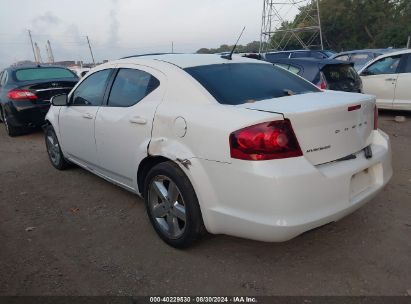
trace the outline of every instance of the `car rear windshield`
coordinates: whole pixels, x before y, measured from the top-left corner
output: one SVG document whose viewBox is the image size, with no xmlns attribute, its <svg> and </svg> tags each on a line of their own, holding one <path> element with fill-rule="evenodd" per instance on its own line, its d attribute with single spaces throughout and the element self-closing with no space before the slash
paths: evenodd
<svg viewBox="0 0 411 304">
<path fill-rule="evenodd" d="M 262 100 L 286 96 L 292 94 L 301 94 L 313 92 L 320 92 L 320 90 L 310 83 L 291 73 L 282 69 L 269 64 L 249 63 L 231 63 L 229 64 L 221 64 L 202 66 L 187 68 L 185 70 L 210 92 L 217 101 L 222 104 L 235 105 Z"/>
<path fill-rule="evenodd" d="M 18 81 L 25 81 L 40 80 L 64 78 L 75 78 L 77 77 L 74 73 L 67 69 L 61 68 L 50 68 L 31 68 L 18 70 L 15 72 L 15 76 Z"/>
<path fill-rule="evenodd" d="M 329 84 L 332 83 L 349 80 L 354 81 L 360 80 L 359 79 L 359 77 L 357 73 L 353 67 L 349 64 L 339 64 L 337 65 L 329 65 L 325 66 L 322 70 L 326 79 Z"/>
</svg>

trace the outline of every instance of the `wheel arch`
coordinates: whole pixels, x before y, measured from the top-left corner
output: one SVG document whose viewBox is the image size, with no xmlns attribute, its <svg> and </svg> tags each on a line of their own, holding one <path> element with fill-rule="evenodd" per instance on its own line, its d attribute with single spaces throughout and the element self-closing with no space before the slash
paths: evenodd
<svg viewBox="0 0 411 304">
<path fill-rule="evenodd" d="M 166 157 L 158 155 L 152 156 L 154 155 L 149 155 L 146 157 L 140 162 L 137 173 L 137 181 L 138 191 L 142 197 L 143 195 L 144 197 L 144 186 L 145 178 L 150 170 L 155 166 L 163 162 L 172 161 L 172 160 Z"/>
</svg>

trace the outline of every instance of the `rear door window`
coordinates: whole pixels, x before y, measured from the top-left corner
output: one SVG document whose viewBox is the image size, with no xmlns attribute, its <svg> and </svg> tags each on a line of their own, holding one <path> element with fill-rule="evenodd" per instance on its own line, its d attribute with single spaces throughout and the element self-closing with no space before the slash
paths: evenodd
<svg viewBox="0 0 411 304">
<path fill-rule="evenodd" d="M 404 59 L 403 58 L 404 62 L 401 73 L 411 73 L 411 54 L 406 54 L 408 55 L 403 55 Z"/>
<path fill-rule="evenodd" d="M 76 106 L 99 106 L 102 104 L 103 100 L 109 77 L 111 73 L 112 69 L 106 69 L 94 73 L 89 76 L 77 87 L 72 96 L 71 105 Z"/>
<path fill-rule="evenodd" d="M 120 69 L 113 84 L 108 102 L 108 106 L 115 107 L 129 107 L 134 105 L 140 101 L 148 95 L 158 87 L 160 83 L 155 77 L 148 73 L 140 70 L 134 69 Z"/>
<path fill-rule="evenodd" d="M 230 63 L 226 64 L 219 64 L 186 68 L 185 71 L 198 81 L 218 102 L 222 104 L 235 105 L 254 102 L 259 100 L 270 99 L 289 95 L 290 91 L 294 94 L 301 94 L 315 92 L 321 92 L 317 87 L 295 75 L 273 65 L 269 64 L 247 63 Z"/>
</svg>

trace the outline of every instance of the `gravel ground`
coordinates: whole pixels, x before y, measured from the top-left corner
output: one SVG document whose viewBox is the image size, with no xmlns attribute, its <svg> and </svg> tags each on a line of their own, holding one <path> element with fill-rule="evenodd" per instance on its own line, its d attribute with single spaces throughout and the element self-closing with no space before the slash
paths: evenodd
<svg viewBox="0 0 411 304">
<path fill-rule="evenodd" d="M 182 252 L 167 246 L 155 234 L 146 216 L 142 199 L 79 168 L 74 168 L 64 172 L 57 171 L 50 164 L 46 154 L 43 136 L 41 132 L 15 138 L 8 138 L 0 124 L 0 295 L 257 295 L 406 295 L 411 289 L 411 113 L 384 112 L 380 117 L 380 127 L 392 137 L 394 177 L 382 193 L 361 209 L 340 221 L 304 234 L 286 243 L 263 243 L 220 235 L 208 236 L 194 247 Z M 407 121 L 400 124 L 394 121 L 394 115 L 406 115 Z"/>
</svg>

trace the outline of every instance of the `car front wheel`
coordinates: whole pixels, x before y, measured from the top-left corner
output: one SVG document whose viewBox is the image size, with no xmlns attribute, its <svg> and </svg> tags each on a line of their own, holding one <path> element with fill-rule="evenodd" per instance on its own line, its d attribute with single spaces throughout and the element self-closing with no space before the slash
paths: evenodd
<svg viewBox="0 0 411 304">
<path fill-rule="evenodd" d="M 205 230 L 197 197 L 193 188 L 188 178 L 180 168 L 174 162 L 163 162 L 153 167 L 149 172 L 145 180 L 145 192 L 144 190 L 145 203 L 149 219 L 158 235 L 168 244 L 174 247 L 179 248 L 188 247 L 205 233 Z"/>
<path fill-rule="evenodd" d="M 52 164 L 55 168 L 59 170 L 63 170 L 69 167 L 69 162 L 65 159 L 60 147 L 56 134 L 52 126 L 50 124 L 46 129 L 45 134 L 45 138 L 46 146 L 49 158 Z"/>
</svg>

